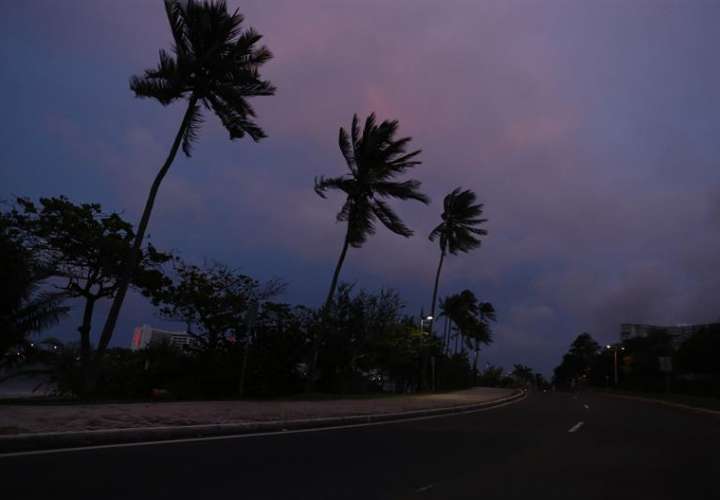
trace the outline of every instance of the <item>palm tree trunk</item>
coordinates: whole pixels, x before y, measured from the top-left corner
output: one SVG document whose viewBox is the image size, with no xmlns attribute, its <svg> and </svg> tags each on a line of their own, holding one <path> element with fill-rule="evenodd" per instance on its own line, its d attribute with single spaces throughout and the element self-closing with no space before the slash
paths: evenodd
<svg viewBox="0 0 720 500">
<path fill-rule="evenodd" d="M 126 260 L 118 289 L 114 297 L 109 313 L 102 331 L 96 354 L 98 361 L 102 356 L 112 337 L 116 323 L 135 269 L 156 197 L 162 182 L 174 160 L 183 138 L 190 123 L 197 100 L 196 96 L 192 95 L 188 102 L 188 106 L 167 158 L 153 181 L 131 250 Z"/>
<path fill-rule="evenodd" d="M 329 317 L 329 310 L 337 285 L 340 272 L 346 256 L 349 245 L 349 234 L 350 228 L 348 224 L 343 246 L 334 272 L 329 291 L 324 304 L 322 312 L 323 319 L 321 328 L 325 328 L 325 324 Z M 319 343 L 317 330 L 313 336 L 312 345 L 312 351 L 306 387 L 306 392 L 311 392 L 314 390 L 316 373 L 319 354 Z"/>
<path fill-rule="evenodd" d="M 349 224 L 346 234 L 343 247 L 336 266 L 329 291 L 324 304 L 324 308 L 327 309 L 331 302 L 335 292 L 340 272 L 345 259 L 346 255 L 349 245 Z"/>
<path fill-rule="evenodd" d="M 445 255 L 445 249 L 441 250 L 441 255 L 437 269 L 436 274 L 432 299 L 431 308 L 430 332 L 432 335 L 433 329 L 433 324 L 435 317 L 435 313 L 437 294 L 438 287 L 439 283 L 439 279 Z"/>
</svg>

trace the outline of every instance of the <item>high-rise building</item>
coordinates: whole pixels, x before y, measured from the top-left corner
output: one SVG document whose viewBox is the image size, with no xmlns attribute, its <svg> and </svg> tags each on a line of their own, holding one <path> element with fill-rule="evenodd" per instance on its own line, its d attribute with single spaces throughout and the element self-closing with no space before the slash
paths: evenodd
<svg viewBox="0 0 720 500">
<path fill-rule="evenodd" d="M 146 324 L 140 327 L 136 327 L 134 331 L 130 347 L 131 350 L 135 351 L 143 349 L 152 344 L 166 342 L 181 349 L 184 345 L 189 345 L 194 342 L 194 338 L 186 332 L 180 332 L 157 329 Z"/>
<path fill-rule="evenodd" d="M 716 328 L 720 327 L 719 323 L 697 324 L 684 324 L 667 326 L 644 324 L 634 324 L 626 323 L 621 325 L 621 332 L 620 336 L 623 341 L 637 337 L 644 338 L 654 331 L 664 331 L 670 336 L 673 346 L 676 348 L 685 340 L 695 333 L 706 328 Z"/>
</svg>

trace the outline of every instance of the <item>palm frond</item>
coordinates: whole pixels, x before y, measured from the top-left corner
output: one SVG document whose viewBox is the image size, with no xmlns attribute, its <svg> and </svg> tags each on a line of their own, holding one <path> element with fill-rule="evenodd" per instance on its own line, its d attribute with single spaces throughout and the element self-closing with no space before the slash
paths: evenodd
<svg viewBox="0 0 720 500">
<path fill-rule="evenodd" d="M 339 131 L 338 143 L 342 154 L 350 171 L 354 173 L 356 166 L 352 146 L 348 134 L 342 126 Z"/>
<path fill-rule="evenodd" d="M 314 190 L 321 198 L 326 198 L 325 191 L 335 189 L 348 193 L 352 192 L 352 187 L 354 183 L 352 179 L 345 177 L 336 177 L 328 178 L 321 176 L 315 178 L 315 183 Z"/>
<path fill-rule="evenodd" d="M 255 114 L 246 102 L 243 109 L 239 109 L 230 105 L 217 95 L 208 95 L 207 99 L 210 103 L 213 110 L 218 116 L 226 129 L 229 133 L 231 139 L 241 138 L 248 135 L 256 142 L 265 137 L 265 132 L 256 124 L 249 117 Z"/>
<path fill-rule="evenodd" d="M 174 49 L 178 57 L 185 57 L 189 52 L 189 42 L 187 38 L 185 21 L 184 20 L 184 15 L 181 4 L 175 0 L 165 0 L 164 4 L 168 20 L 174 40 Z"/>
<path fill-rule="evenodd" d="M 200 127 L 204 121 L 199 104 L 195 102 L 191 111 L 189 121 L 184 134 L 182 142 L 182 149 L 187 157 L 191 156 L 192 143 L 196 141 L 198 137 L 198 132 Z"/>
<path fill-rule="evenodd" d="M 409 237 L 414 234 L 412 230 L 406 226 L 396 213 L 384 202 L 376 199 L 372 204 L 372 210 L 375 215 L 383 224 L 386 227 L 393 232 L 404 237 Z"/>
<path fill-rule="evenodd" d="M 412 199 L 420 202 L 426 204 L 430 203 L 430 198 L 425 194 L 418 191 L 421 186 L 421 182 L 414 179 L 402 182 L 376 182 L 372 185 L 374 192 L 383 197 L 390 197 L 405 200 Z"/>
</svg>

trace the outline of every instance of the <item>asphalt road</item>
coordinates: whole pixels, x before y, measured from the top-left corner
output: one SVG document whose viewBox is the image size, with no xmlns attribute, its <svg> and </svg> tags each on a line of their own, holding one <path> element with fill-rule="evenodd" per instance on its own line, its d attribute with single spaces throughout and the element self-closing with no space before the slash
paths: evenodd
<svg viewBox="0 0 720 500">
<path fill-rule="evenodd" d="M 294 499 L 626 499 L 720 499 L 720 417 L 642 402 L 590 394 L 538 393 L 511 405 L 469 415 L 384 424 L 368 427 L 182 443 L 109 448 L 0 458 L 0 491 L 3 499 L 65 498 L 80 499 Z"/>
</svg>

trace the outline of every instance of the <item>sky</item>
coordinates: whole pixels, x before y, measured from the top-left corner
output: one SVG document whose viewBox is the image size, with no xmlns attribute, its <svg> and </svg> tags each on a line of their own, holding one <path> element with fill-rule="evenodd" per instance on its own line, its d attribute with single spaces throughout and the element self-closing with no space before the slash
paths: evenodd
<svg viewBox="0 0 720 500">
<path fill-rule="evenodd" d="M 412 136 L 423 162 L 413 173 L 434 202 L 428 206 L 409 202 L 392 204 L 416 234 L 408 240 L 381 229 L 361 250 L 350 250 L 341 279 L 368 290 L 397 289 L 413 315 L 428 309 L 439 250 L 426 236 L 439 221 L 443 196 L 458 186 L 475 191 L 485 206 L 489 234 L 476 252 L 447 259 L 441 279 L 440 296 L 469 288 L 499 311 L 494 343 L 481 354 L 481 361 L 510 367 L 519 362 L 549 374 L 576 335 L 586 330 L 602 343 L 616 341 L 622 322 L 665 324 L 710 322 L 720 318 L 720 121 L 719 2 L 621 0 L 588 1 L 254 0 L 230 3 L 260 32 L 275 57 L 261 70 L 278 88 L 276 96 L 252 99 L 268 138 L 257 144 L 249 140 L 231 141 L 215 116 L 207 116 L 192 158 L 178 158 L 161 189 L 149 230 L 152 243 L 194 262 L 220 261 L 261 280 L 281 277 L 289 286 L 281 301 L 318 306 L 325 295 L 345 233 L 334 217 L 342 202 L 338 194 L 322 199 L 312 191 L 314 176 L 343 174 L 345 166 L 337 146 L 338 127 L 349 127 L 353 113 L 400 120 L 400 136 Z M 175 135 L 184 107 L 133 98 L 127 79 L 156 64 L 158 49 L 170 47 L 171 37 L 160 0 L 35 0 L 5 4 L 0 22 L 0 83 L 4 118 L 0 127 L 0 199 L 65 195 L 78 202 L 96 202 L 137 222 L 149 187 Z M 133 294 L 126 302 L 113 343 L 128 346 L 134 325 L 168 326 L 142 297 Z M 70 340 L 77 335 L 70 320 L 54 333 Z M 100 308 L 94 321 L 100 327 L 107 309 Z"/>
</svg>

